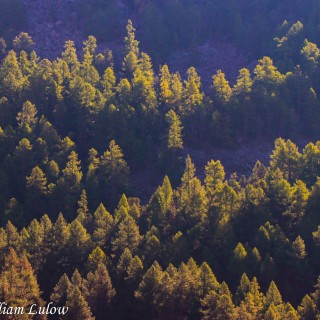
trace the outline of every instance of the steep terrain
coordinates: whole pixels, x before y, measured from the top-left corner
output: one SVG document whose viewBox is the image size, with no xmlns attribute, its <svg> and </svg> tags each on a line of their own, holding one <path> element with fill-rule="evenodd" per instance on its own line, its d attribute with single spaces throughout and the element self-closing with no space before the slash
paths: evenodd
<svg viewBox="0 0 320 320">
<path fill-rule="evenodd" d="M 59 1 L 41 0 L 23 0 L 27 10 L 28 28 L 27 32 L 31 35 L 35 43 L 35 50 L 41 57 L 53 59 L 61 54 L 65 41 L 69 40 L 73 40 L 79 51 L 85 38 L 81 31 L 81 20 L 77 15 L 75 8 L 75 2 L 72 0 Z M 232 82 L 236 79 L 239 69 L 246 67 L 250 69 L 255 65 L 254 61 L 249 63 L 237 48 L 231 44 L 218 41 L 210 41 L 202 45 L 194 48 L 189 51 L 176 50 L 170 54 L 165 61 L 173 71 L 179 71 L 184 78 L 187 69 L 192 65 L 196 67 L 201 77 L 205 89 L 208 89 L 211 84 L 212 76 L 217 70 L 221 69 L 225 72 L 228 79 Z M 122 38 L 115 43 L 98 43 L 98 50 L 102 51 L 107 48 L 113 49 L 115 56 L 121 55 Z M 139 21 L 135 21 L 138 25 L 137 33 L 139 38 Z M 141 48 L 145 47 L 142 41 Z"/>
</svg>

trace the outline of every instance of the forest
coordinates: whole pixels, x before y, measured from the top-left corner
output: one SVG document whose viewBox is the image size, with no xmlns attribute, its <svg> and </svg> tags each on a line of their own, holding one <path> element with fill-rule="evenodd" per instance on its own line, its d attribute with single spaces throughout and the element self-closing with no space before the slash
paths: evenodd
<svg viewBox="0 0 320 320">
<path fill-rule="evenodd" d="M 61 54 L 54 59 L 43 58 L 34 50 L 35 42 L 24 29 L 28 23 L 24 8 L 26 2 L 0 0 L 0 300 L 13 307 L 47 306 L 50 301 L 55 308 L 67 307 L 68 311 L 64 316 L 43 314 L 14 316 L 1 313 L 0 319 L 133 320 L 320 320 L 320 102 L 320 53 L 317 40 L 320 22 L 320 1 L 272 1 L 198 1 L 190 0 L 158 1 L 154 0 L 124 1 L 120 7 L 118 1 L 77 0 L 73 2 L 79 16 L 79 26 L 86 37 L 80 50 L 72 40 L 67 41 Z M 171 70 L 166 63 L 159 64 L 174 47 L 187 50 L 209 37 L 222 36 L 258 61 L 253 68 L 241 68 L 236 79 L 228 79 L 222 70 L 213 71 L 211 85 L 205 87 L 195 67 L 191 67 L 183 74 Z M 185 156 L 185 149 L 235 148 L 239 143 L 275 141 L 268 164 L 258 160 L 249 174 L 227 173 L 220 159 L 210 159 L 200 175 L 191 155 Z M 137 194 L 132 175 L 145 170 L 162 179 L 152 196 Z M 99 41 L 111 41 L 120 39 L 122 48 L 114 54 L 111 49 L 99 50 Z M 301 149 L 295 142 L 302 139 L 309 141 Z M 181 20 L 174 19 L 175 12 L 181 12 Z"/>
</svg>

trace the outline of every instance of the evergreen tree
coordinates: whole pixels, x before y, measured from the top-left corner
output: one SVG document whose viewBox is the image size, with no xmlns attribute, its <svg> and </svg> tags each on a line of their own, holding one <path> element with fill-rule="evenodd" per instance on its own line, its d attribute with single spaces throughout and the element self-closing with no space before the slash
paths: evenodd
<svg viewBox="0 0 320 320">
<path fill-rule="evenodd" d="M 50 300 L 54 302 L 56 306 L 64 306 L 67 300 L 67 293 L 70 287 L 71 289 L 72 285 L 67 275 L 64 273 L 62 277 L 60 278 L 58 282 L 54 288 L 52 293 L 50 296 Z"/>
<path fill-rule="evenodd" d="M 146 306 L 151 306 L 153 313 L 159 309 L 159 295 L 161 290 L 163 274 L 162 268 L 160 266 L 156 261 L 153 264 L 143 277 L 142 281 L 139 285 L 138 289 L 134 294 L 136 298 L 143 301 Z"/>
<path fill-rule="evenodd" d="M 105 265 L 100 263 L 98 267 L 94 273 L 89 273 L 87 277 L 88 295 L 87 299 L 91 308 L 93 312 L 98 318 L 102 317 L 106 315 L 110 306 L 112 300 L 116 293 L 114 288 L 112 286 L 111 279 L 109 275 L 108 271 Z"/>
<path fill-rule="evenodd" d="M 42 195 L 46 194 L 47 190 L 47 180 L 43 171 L 37 166 L 34 168 L 33 168 L 30 176 L 26 178 L 27 182 L 27 188 L 29 188 L 32 193 Z"/>
<path fill-rule="evenodd" d="M 23 105 L 22 107 L 22 111 L 18 113 L 17 117 L 16 117 L 19 127 L 26 127 L 33 128 L 36 124 L 38 119 L 36 118 L 37 111 L 36 107 L 30 101 L 26 101 Z"/>
<path fill-rule="evenodd" d="M 98 246 L 97 246 L 88 257 L 88 263 L 87 261 L 88 269 L 92 271 L 93 271 L 97 269 L 100 263 L 105 265 L 107 263 L 107 259 L 106 255 L 102 249 Z"/>
<path fill-rule="evenodd" d="M 299 307 L 298 306 L 298 311 L 300 315 L 302 320 L 312 319 L 316 319 L 316 306 L 315 304 L 309 295 L 305 295 Z"/>
<path fill-rule="evenodd" d="M 213 83 L 212 87 L 219 102 L 224 103 L 228 102 L 230 99 L 232 94 L 232 90 L 230 87 L 228 82 L 225 78 L 225 74 L 220 70 L 218 70 L 218 72 L 213 77 Z"/>
<path fill-rule="evenodd" d="M 183 142 L 181 137 L 181 133 L 183 128 L 181 126 L 181 122 L 178 115 L 172 110 L 170 110 L 166 115 L 167 121 L 169 122 L 170 126 L 168 136 L 168 148 L 171 149 L 182 149 L 183 147 Z"/>
<path fill-rule="evenodd" d="M 129 216 L 126 218 L 119 224 L 117 233 L 115 237 L 112 241 L 113 251 L 118 252 L 123 252 L 124 249 L 127 248 L 133 253 L 137 252 L 139 246 L 141 241 L 141 237 L 139 232 L 139 228 L 136 223 L 134 219 Z"/>
<path fill-rule="evenodd" d="M 64 317 L 65 319 L 69 320 L 92 320 L 96 319 L 92 316 L 92 313 L 88 304 L 86 300 L 77 286 L 75 286 L 68 289 L 66 306 L 68 309 L 68 311 Z"/>
<path fill-rule="evenodd" d="M 93 223 L 94 227 L 93 238 L 98 245 L 102 248 L 106 247 L 107 240 L 109 240 L 114 226 L 114 220 L 110 213 L 106 210 L 102 203 L 100 204 L 94 214 L 94 219 Z"/>
<path fill-rule="evenodd" d="M 40 296 L 40 291 L 38 283 L 32 267 L 24 254 L 20 259 L 11 247 L 5 261 L 0 277 L 1 281 L 0 290 L 1 299 L 7 303 L 11 307 L 24 307 L 27 311 L 34 303 L 42 307 L 44 303 Z M 25 314 L 20 319 L 32 319 L 32 316 Z M 4 319 L 11 319 L 10 315 L 4 317 Z M 44 315 L 42 319 L 47 319 Z"/>
<path fill-rule="evenodd" d="M 252 90 L 253 81 L 252 81 L 249 70 L 245 68 L 244 68 L 239 71 L 239 75 L 237 79 L 237 81 L 233 88 L 233 92 L 237 95 L 245 95 L 249 94 Z"/>
</svg>

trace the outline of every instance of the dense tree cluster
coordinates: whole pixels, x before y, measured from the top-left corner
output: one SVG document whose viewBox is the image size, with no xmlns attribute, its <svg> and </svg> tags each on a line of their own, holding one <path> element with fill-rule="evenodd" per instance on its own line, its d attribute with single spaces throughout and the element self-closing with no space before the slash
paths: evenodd
<svg viewBox="0 0 320 320">
<path fill-rule="evenodd" d="M 49 299 L 57 306 L 68 306 L 67 319 L 105 319 L 107 314 L 111 319 L 129 319 L 132 313 L 138 318 L 159 319 L 291 319 L 317 320 L 320 314 L 319 295 L 320 280 L 318 272 L 319 268 L 320 220 L 318 212 L 320 183 L 320 143 L 309 143 L 301 154 L 290 140 L 277 139 L 268 168 L 257 162 L 249 178 L 233 176 L 227 181 L 222 163 L 213 160 L 207 163 L 204 184 L 195 175 L 196 170 L 191 158 L 187 157 L 180 185 L 174 190 L 167 175 L 146 206 L 141 205 L 139 199 L 122 196 L 115 210 L 111 214 L 101 202 L 93 211 L 84 189 L 80 195 L 74 221 L 67 222 L 62 212 L 55 221 L 45 214 L 29 223 L 26 227 L 18 229 L 9 221 L 0 230 L 0 249 L 1 265 L 0 298 L 10 304 L 27 307 L 34 303 L 42 306 Z M 36 166 L 27 180 L 28 189 L 33 187 L 30 201 L 40 210 L 42 196 L 50 192 L 43 171 Z M 76 154 L 72 151 L 62 177 L 68 185 L 67 196 L 73 197 L 73 190 L 80 176 Z"/>
<path fill-rule="evenodd" d="M 0 240 L 0 301 L 6 301 L 14 306 L 43 305 L 47 300 L 70 309 L 65 319 L 105 319 L 107 314 L 113 319 L 128 319 L 133 315 L 145 319 L 320 319 L 320 284 L 319 271 L 320 219 L 319 215 L 320 173 L 320 142 L 307 144 L 301 152 L 291 140 L 277 139 L 268 168 L 258 161 L 249 177 L 233 175 L 227 177 L 220 161 L 211 160 L 206 165 L 204 179 L 200 180 L 190 155 L 182 165 L 181 152 L 185 145 L 200 144 L 204 141 L 213 146 L 233 144 L 239 139 L 248 139 L 258 136 L 266 138 L 292 135 L 293 131 L 315 136 L 319 133 L 318 66 L 320 56 L 317 45 L 306 40 L 298 51 L 305 64 L 284 74 L 280 72 L 269 57 L 261 58 L 252 75 L 248 69 L 241 69 L 236 83 L 231 86 L 221 70 L 213 76 L 211 89 L 205 93 L 195 67 L 189 68 L 185 80 L 177 73 L 171 73 L 167 65 L 162 65 L 158 73 L 154 71 L 150 57 L 140 50 L 133 23 L 129 20 L 121 65 L 114 65 L 111 52 L 105 55 L 98 53 L 96 39 L 90 35 L 79 54 L 72 41 L 66 42 L 64 52 L 56 60 L 40 59 L 32 49 L 33 41 L 25 32 L 14 39 L 14 50 L 7 51 L 0 64 L 0 203 L 1 217 Z M 142 203 L 138 197 L 132 197 L 129 182 L 130 170 L 149 165 L 155 172 L 168 173 L 147 203 Z"/>
</svg>

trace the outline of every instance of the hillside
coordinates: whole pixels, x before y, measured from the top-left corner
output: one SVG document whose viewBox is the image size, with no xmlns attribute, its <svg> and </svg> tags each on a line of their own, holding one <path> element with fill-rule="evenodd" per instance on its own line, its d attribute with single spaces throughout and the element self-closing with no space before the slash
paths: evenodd
<svg viewBox="0 0 320 320">
<path fill-rule="evenodd" d="M 319 46 L 320 0 L 65 0 L 0 0 L 0 319 L 8 320 L 320 320 L 320 95 L 320 51 Z"/>
</svg>

